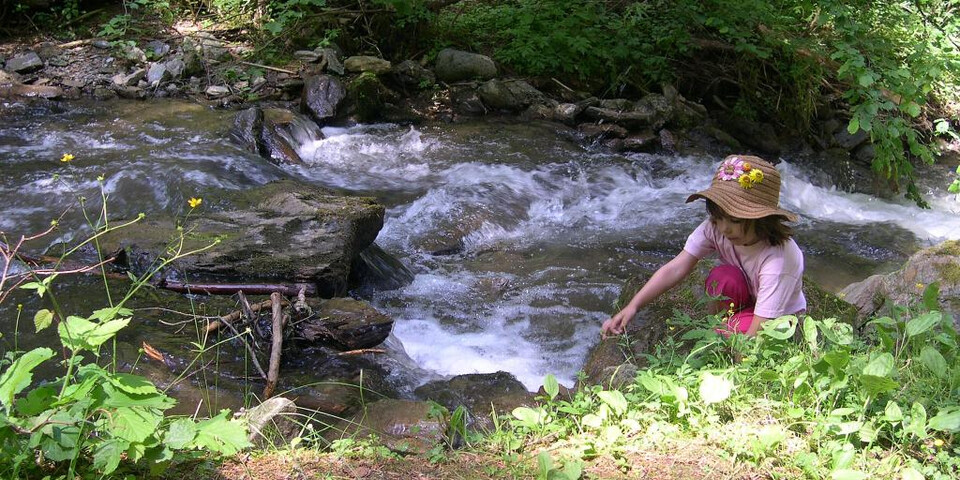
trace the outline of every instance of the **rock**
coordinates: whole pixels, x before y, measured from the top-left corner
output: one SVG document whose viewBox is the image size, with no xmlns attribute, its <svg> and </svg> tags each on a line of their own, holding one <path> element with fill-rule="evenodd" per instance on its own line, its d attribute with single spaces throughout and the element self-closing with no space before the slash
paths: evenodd
<svg viewBox="0 0 960 480">
<path fill-rule="evenodd" d="M 627 136 L 624 139 L 622 146 L 623 150 L 634 152 L 647 152 L 649 153 L 655 151 L 659 143 L 660 138 L 661 137 L 649 130 L 645 130 L 640 132 L 634 133 Z"/>
<path fill-rule="evenodd" d="M 31 51 L 23 54 L 18 55 L 8 60 L 5 65 L 5 69 L 17 73 L 30 73 L 42 69 L 44 65 L 43 61 L 37 53 Z"/>
<path fill-rule="evenodd" d="M 384 207 L 371 198 L 339 196 L 328 190 L 285 179 L 255 189 L 224 192 L 217 198 L 203 199 L 218 208 L 196 210 L 190 219 L 190 234 L 185 239 L 184 250 L 210 245 L 215 239 L 220 242 L 209 249 L 177 261 L 171 268 L 188 273 L 187 277 L 196 282 L 279 282 L 314 283 L 321 297 L 341 296 L 346 294 L 351 267 L 361 251 L 372 243 L 383 224 Z M 123 251 L 125 264 L 137 274 L 142 273 L 159 256 L 165 254 L 170 236 L 176 232 L 177 218 L 158 218 L 154 220 L 139 223 L 137 229 L 125 229 L 105 238 L 102 244 L 104 251 Z"/>
<path fill-rule="evenodd" d="M 390 334 L 393 324 L 393 320 L 375 309 L 367 303 L 349 298 L 333 298 L 323 302 L 312 318 L 298 323 L 297 328 L 300 336 L 307 341 L 317 343 L 343 351 L 355 350 L 374 347 L 382 343 Z"/>
<path fill-rule="evenodd" d="M 458 375 L 448 380 L 438 380 L 429 382 L 415 389 L 414 393 L 420 398 L 437 402 L 452 412 L 459 406 L 463 406 L 468 412 L 468 427 L 478 431 L 492 431 L 494 425 L 491 416 L 491 412 L 505 413 L 521 406 L 531 406 L 535 404 L 534 395 L 518 380 L 510 373 L 501 371 L 496 373 Z"/>
<path fill-rule="evenodd" d="M 247 425 L 249 429 L 248 440 L 259 448 L 281 448 L 289 445 L 292 440 L 298 436 L 301 429 L 299 423 L 300 419 L 297 412 L 297 405 L 291 400 L 281 397 L 273 397 L 251 409 L 242 412 L 241 418 Z"/>
<path fill-rule="evenodd" d="M 8 86 L 21 83 L 19 76 L 15 73 L 9 73 L 0 69 L 0 86 Z"/>
<path fill-rule="evenodd" d="M 158 40 L 152 40 L 145 45 L 146 51 L 149 55 L 149 57 L 155 60 L 161 58 L 170 52 L 171 47 L 167 44 Z"/>
<path fill-rule="evenodd" d="M 147 97 L 147 93 L 142 89 L 138 87 L 132 86 L 115 86 L 114 90 L 118 96 L 128 99 L 138 100 L 142 100 Z"/>
<path fill-rule="evenodd" d="M 205 60 L 218 62 L 230 60 L 232 57 L 228 48 L 224 45 L 222 41 L 213 35 L 205 32 L 201 32 L 195 35 L 195 39 L 197 48 Z"/>
<path fill-rule="evenodd" d="M 73 88 L 81 89 L 89 84 L 89 82 L 85 80 L 81 79 L 76 79 L 68 78 L 61 81 L 62 85 Z"/>
<path fill-rule="evenodd" d="M 602 109 L 613 110 L 622 112 L 625 111 L 633 110 L 634 102 L 630 100 L 621 98 L 617 98 L 613 99 L 602 99 L 597 102 L 597 106 Z"/>
<path fill-rule="evenodd" d="M 101 101 L 110 100 L 115 98 L 118 96 L 116 92 L 109 88 L 103 87 L 98 87 L 94 90 L 93 95 L 94 99 Z"/>
<path fill-rule="evenodd" d="M 493 79 L 482 84 L 479 88 L 477 93 L 483 103 L 490 109 L 517 112 L 526 108 L 535 103 L 542 102 L 545 97 L 541 92 L 522 80 L 501 80 Z"/>
<path fill-rule="evenodd" d="M 124 44 L 121 50 L 123 57 L 127 60 L 136 64 L 142 64 L 147 62 L 147 58 L 145 52 L 136 46 L 128 44 Z"/>
<path fill-rule="evenodd" d="M 835 132 L 833 138 L 833 145 L 849 151 L 853 150 L 868 140 L 870 134 L 862 129 L 858 129 L 855 133 L 851 134 L 849 132 L 845 127 Z"/>
<path fill-rule="evenodd" d="M 303 89 L 300 108 L 302 112 L 308 114 L 320 125 L 324 125 L 326 121 L 336 116 L 338 108 L 346 97 L 346 90 L 340 80 L 327 75 L 317 75 L 306 79 Z"/>
<path fill-rule="evenodd" d="M 112 48 L 112 43 L 106 40 L 98 39 L 99 40 L 95 40 L 90 44 L 95 48 L 104 50 Z"/>
<path fill-rule="evenodd" d="M 858 163 L 862 165 L 871 165 L 876 157 L 876 151 L 874 146 L 872 143 L 866 142 L 856 149 L 853 153 L 853 159 Z"/>
<path fill-rule="evenodd" d="M 578 126 L 578 130 L 587 141 L 594 141 L 601 138 L 625 138 L 629 133 L 625 128 L 615 124 L 609 123 L 586 123 Z"/>
<path fill-rule="evenodd" d="M 391 70 L 392 66 L 391 62 L 377 57 L 369 56 L 350 56 L 344 62 L 344 67 L 346 71 L 356 73 L 372 73 L 376 75 L 387 73 Z"/>
<path fill-rule="evenodd" d="M 855 305 L 861 318 L 888 314 L 894 306 L 909 306 L 920 302 L 924 289 L 932 283 L 939 282 L 939 294 L 938 301 L 941 311 L 953 316 L 955 328 L 960 329 L 960 241 L 952 240 L 922 250 L 911 256 L 900 270 L 884 275 L 874 275 L 862 281 L 849 285 L 841 291 L 841 296 L 847 301 Z"/>
<path fill-rule="evenodd" d="M 129 74 L 118 73 L 111 78 L 111 81 L 114 86 L 123 87 L 136 86 L 146 75 L 148 70 L 142 69 L 136 69 L 135 71 Z"/>
<path fill-rule="evenodd" d="M 487 113 L 487 109 L 483 102 L 478 95 L 476 87 L 473 85 L 466 84 L 462 85 L 451 86 L 450 91 L 450 99 L 453 110 L 458 114 L 473 115 L 483 115 Z"/>
<path fill-rule="evenodd" d="M 585 100 L 575 103 L 564 103 L 557 105 L 554 109 L 554 119 L 568 125 L 575 125 L 577 118 L 587 107 L 594 106 L 599 102 L 594 96 Z"/>
<path fill-rule="evenodd" d="M 204 92 L 209 98 L 214 99 L 222 98 L 228 96 L 231 92 L 229 87 L 220 85 L 211 85 L 206 88 Z"/>
<path fill-rule="evenodd" d="M 163 63 L 152 63 L 146 75 L 147 84 L 153 87 L 157 86 L 162 82 L 169 81 L 173 76 Z"/>
<path fill-rule="evenodd" d="M 318 55 L 318 60 L 323 67 L 328 71 L 336 73 L 341 76 L 346 72 L 343 64 L 340 60 L 340 55 L 341 55 L 337 49 L 331 48 L 319 47 L 313 51 Z"/>
<path fill-rule="evenodd" d="M 248 151 L 252 153 L 262 154 L 260 150 L 260 138 L 263 125 L 264 115 L 261 107 L 252 107 L 238 113 L 235 118 L 233 126 L 229 132 L 231 137 Z"/>
<path fill-rule="evenodd" d="M 619 110 L 604 108 L 601 106 L 592 106 L 585 109 L 585 115 L 592 119 L 608 123 L 615 123 L 631 129 L 649 128 L 656 125 L 661 125 L 665 122 L 656 111 L 650 110 Z"/>
<path fill-rule="evenodd" d="M 491 79 L 497 76 L 497 68 L 493 60 L 486 56 L 448 48 L 438 52 L 435 64 L 435 72 L 438 79 L 448 83 L 474 79 L 485 80 Z"/>
<path fill-rule="evenodd" d="M 378 291 L 398 289 L 411 283 L 414 278 L 414 273 L 400 261 L 374 243 L 362 251 L 351 270 L 351 283 L 370 287 Z"/>
<path fill-rule="evenodd" d="M 294 57 L 298 60 L 305 63 L 315 63 L 319 60 L 320 56 L 315 52 L 311 50 L 298 50 L 294 52 Z"/>
<path fill-rule="evenodd" d="M 340 428 L 336 428 L 338 437 L 342 435 L 360 438 L 375 435 L 390 449 L 399 453 L 422 454 L 444 440 L 445 419 L 435 417 L 433 408 L 429 403 L 408 400 L 384 399 L 365 405 L 364 410 L 348 421 L 342 423 Z"/>
<path fill-rule="evenodd" d="M 436 82 L 436 77 L 433 72 L 425 68 L 418 63 L 412 60 L 407 60 L 396 65 L 391 73 L 392 80 L 398 84 L 404 87 L 423 89 L 433 86 Z"/>
<path fill-rule="evenodd" d="M 64 94 L 63 90 L 58 87 L 41 85 L 30 85 L 16 84 L 6 85 L 0 84 L 0 98 L 12 98 L 16 97 L 31 98 L 38 98 L 53 99 L 62 98 Z"/>
<path fill-rule="evenodd" d="M 347 97 L 349 101 L 349 113 L 362 123 L 369 123 L 382 119 L 388 104 L 394 104 L 399 100 L 399 96 L 383 84 L 377 75 L 367 72 L 353 79 L 347 86 Z"/>
<path fill-rule="evenodd" d="M 186 65 L 182 57 L 183 56 L 177 56 L 164 63 L 165 69 L 169 72 L 171 77 L 175 79 L 182 77 L 186 69 Z"/>
<path fill-rule="evenodd" d="M 739 115 L 723 112 L 717 117 L 722 129 L 729 133 L 740 142 L 745 145 L 766 154 L 775 155 L 779 154 L 782 149 L 777 135 L 772 125 L 767 123 L 757 122 L 747 119 Z"/>
<path fill-rule="evenodd" d="M 276 164 L 299 164 L 303 161 L 297 152 L 297 146 L 308 141 L 321 139 L 322 135 L 314 123 L 300 114 L 281 109 L 265 109 L 263 126 L 258 138 L 258 149 L 262 156 Z"/>
</svg>

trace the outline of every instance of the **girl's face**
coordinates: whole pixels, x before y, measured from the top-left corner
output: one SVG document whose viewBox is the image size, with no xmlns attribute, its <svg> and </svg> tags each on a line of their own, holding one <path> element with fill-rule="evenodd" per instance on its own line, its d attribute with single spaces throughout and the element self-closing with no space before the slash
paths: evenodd
<svg viewBox="0 0 960 480">
<path fill-rule="evenodd" d="M 718 231 L 735 245 L 745 246 L 754 244 L 759 239 L 755 229 L 755 222 L 743 219 L 726 216 L 711 216 L 711 220 Z"/>
</svg>

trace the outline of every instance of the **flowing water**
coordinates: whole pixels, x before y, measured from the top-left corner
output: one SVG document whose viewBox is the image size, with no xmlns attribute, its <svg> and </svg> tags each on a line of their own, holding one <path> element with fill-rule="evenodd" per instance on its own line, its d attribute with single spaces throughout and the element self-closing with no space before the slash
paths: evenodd
<svg viewBox="0 0 960 480">
<path fill-rule="evenodd" d="M 2 104 L 0 130 L 0 230 L 10 236 L 39 231 L 84 196 L 88 205 L 99 209 L 98 176 L 102 176 L 111 217 L 185 213 L 188 197 L 203 197 L 219 189 L 245 189 L 287 176 L 352 194 L 375 196 L 387 206 L 387 218 L 376 244 L 405 264 L 414 275 L 411 283 L 392 291 L 366 287 L 355 292 L 395 319 L 394 334 L 419 368 L 420 381 L 462 373 L 510 371 L 532 390 L 548 372 L 570 385 L 588 350 L 598 340 L 600 325 L 610 314 L 625 278 L 655 268 L 680 251 L 686 236 L 705 216 L 702 202 L 684 204 L 687 195 L 706 186 L 719 158 L 707 156 L 618 155 L 579 145 L 555 125 L 481 121 L 466 124 L 409 126 L 375 125 L 323 129 L 324 138 L 303 134 L 299 152 L 306 162 L 299 166 L 276 166 L 233 145 L 226 136 L 234 113 L 178 102 L 43 105 Z M 960 202 L 945 192 L 946 179 L 929 194 L 933 209 L 921 210 L 911 204 L 841 192 L 817 180 L 824 175 L 800 167 L 801 163 L 783 157 L 782 206 L 800 214 L 795 235 L 806 256 L 808 276 L 833 291 L 873 274 L 893 270 L 918 248 L 943 240 L 960 238 Z M 10 349 L 11 305 L 0 311 L 4 347 Z M 49 243 L 77 238 L 82 234 L 62 227 Z M 77 224 L 81 211 L 73 207 L 60 224 Z M 59 161 L 64 152 L 76 156 L 71 163 Z"/>
</svg>

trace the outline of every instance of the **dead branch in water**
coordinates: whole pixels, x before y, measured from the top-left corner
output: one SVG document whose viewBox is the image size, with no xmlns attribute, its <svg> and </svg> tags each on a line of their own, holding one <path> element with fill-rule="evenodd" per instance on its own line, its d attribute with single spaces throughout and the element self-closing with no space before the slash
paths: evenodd
<svg viewBox="0 0 960 480">
<path fill-rule="evenodd" d="M 244 313 L 244 309 L 239 309 L 225 316 L 223 316 L 207 325 L 206 332 L 210 333 L 217 330 L 225 325 L 230 325 L 240 319 Z M 252 314 L 258 312 L 262 309 L 272 305 L 272 300 L 268 299 L 258 303 L 249 305 L 249 314 L 252 321 Z M 286 301 L 283 299 L 284 305 L 286 305 Z"/>
<path fill-rule="evenodd" d="M 271 294 L 273 323 L 272 334 L 272 345 L 266 385 L 263 394 L 264 399 L 270 398 L 273 394 L 278 380 L 281 355 L 282 351 L 283 329 L 282 297 L 279 293 L 275 292 Z"/>
<path fill-rule="evenodd" d="M 232 295 L 242 291 L 246 294 L 258 295 L 269 294 L 276 292 L 286 296 L 296 296 L 302 288 L 307 295 L 316 295 L 316 286 L 312 284 L 299 283 L 253 284 L 243 284 L 221 283 L 215 284 L 185 283 L 168 280 L 161 280 L 156 287 L 181 293 L 200 293 L 212 295 Z"/>
</svg>

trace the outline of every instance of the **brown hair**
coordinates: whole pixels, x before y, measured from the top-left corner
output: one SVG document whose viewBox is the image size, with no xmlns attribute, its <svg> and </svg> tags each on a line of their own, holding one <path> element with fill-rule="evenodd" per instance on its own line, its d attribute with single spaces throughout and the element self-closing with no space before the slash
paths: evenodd
<svg viewBox="0 0 960 480">
<path fill-rule="evenodd" d="M 741 219 L 731 216 L 715 203 L 707 198 L 706 203 L 708 212 L 711 217 L 716 219 L 725 218 L 736 218 L 746 223 L 744 228 L 749 229 L 752 225 L 758 237 L 765 240 L 772 246 L 778 246 L 782 244 L 792 237 L 792 229 L 782 222 L 788 221 L 786 217 L 779 215 L 775 215 L 767 216 L 755 219 Z"/>
</svg>

